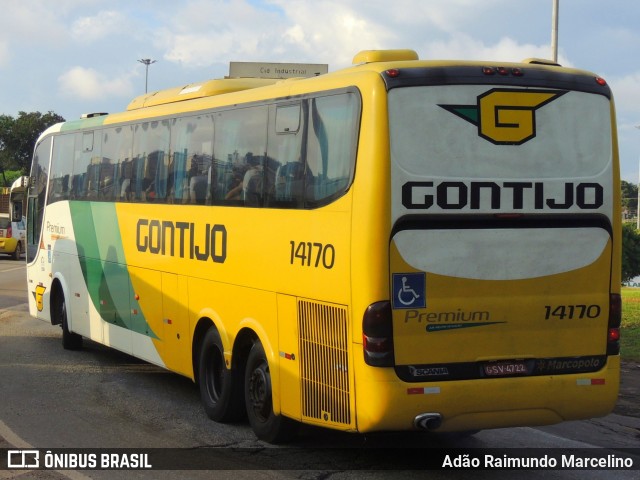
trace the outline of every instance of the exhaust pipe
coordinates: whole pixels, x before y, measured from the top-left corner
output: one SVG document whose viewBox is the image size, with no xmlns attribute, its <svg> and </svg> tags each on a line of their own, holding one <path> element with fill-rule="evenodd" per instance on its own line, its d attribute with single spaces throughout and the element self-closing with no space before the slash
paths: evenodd
<svg viewBox="0 0 640 480">
<path fill-rule="evenodd" d="M 414 420 L 414 426 L 418 429 L 431 431 L 437 429 L 441 426 L 442 422 L 442 415 L 438 413 L 424 413 L 416 416 Z"/>
</svg>

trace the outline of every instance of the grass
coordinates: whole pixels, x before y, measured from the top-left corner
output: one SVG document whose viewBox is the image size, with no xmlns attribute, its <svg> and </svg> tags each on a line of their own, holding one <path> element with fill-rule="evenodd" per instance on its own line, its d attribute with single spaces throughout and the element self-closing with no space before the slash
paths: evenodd
<svg viewBox="0 0 640 480">
<path fill-rule="evenodd" d="M 621 337 L 621 355 L 623 360 L 640 362 L 640 288 L 634 288 L 622 287 L 622 314 Z"/>
</svg>

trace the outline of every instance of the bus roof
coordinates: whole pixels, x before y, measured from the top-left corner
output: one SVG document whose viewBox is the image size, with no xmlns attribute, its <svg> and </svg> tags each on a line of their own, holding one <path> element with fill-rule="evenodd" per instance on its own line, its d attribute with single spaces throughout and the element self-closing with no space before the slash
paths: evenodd
<svg viewBox="0 0 640 480">
<path fill-rule="evenodd" d="M 198 83 L 189 84 L 185 86 L 158 91 L 139 96 L 133 99 L 127 107 L 127 111 L 153 106 L 211 96 L 240 91 L 274 84 L 280 79 L 252 78 L 235 78 L 233 79 L 216 79 Z"/>
<path fill-rule="evenodd" d="M 233 78 L 213 79 L 149 93 L 134 98 L 127 106 L 126 110 L 109 115 L 102 113 L 94 115 L 85 115 L 82 119 L 69 121 L 46 132 L 75 130 L 156 116 L 170 115 L 176 111 L 198 110 L 202 107 L 193 105 L 185 101 L 217 97 L 233 93 L 241 94 L 230 103 L 249 102 L 262 98 L 260 94 L 249 93 L 263 87 L 277 88 L 279 84 L 287 89 L 274 91 L 273 96 L 278 97 L 299 93 L 306 89 L 301 85 L 317 85 L 316 82 L 331 78 L 337 80 L 328 83 L 336 85 L 341 81 L 337 79 L 358 73 L 373 72 L 379 74 L 390 69 L 465 66 L 491 66 L 497 62 L 446 60 L 420 60 L 415 50 L 405 49 L 394 50 L 364 50 L 355 55 L 351 66 L 335 71 L 309 77 L 293 78 Z M 498 62 L 509 68 L 526 66 L 538 70 L 562 69 L 564 73 L 584 75 L 596 75 L 590 72 L 562 67 L 548 60 L 538 59 L 526 59 L 521 62 Z M 225 104 L 225 100 L 207 102 L 206 107 Z M 290 89 L 285 86 L 299 85 L 299 88 Z M 354 78 L 348 81 L 353 84 Z"/>
</svg>

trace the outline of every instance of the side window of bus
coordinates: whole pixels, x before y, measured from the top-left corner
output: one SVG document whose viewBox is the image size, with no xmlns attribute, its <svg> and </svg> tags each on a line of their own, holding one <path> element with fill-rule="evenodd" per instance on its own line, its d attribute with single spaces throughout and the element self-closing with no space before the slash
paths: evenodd
<svg viewBox="0 0 640 480">
<path fill-rule="evenodd" d="M 69 199 L 70 195 L 70 179 L 73 169 L 74 147 L 76 134 L 67 134 L 54 137 L 52 166 L 54 166 L 49 178 L 50 186 L 48 200 L 49 205 L 57 201 Z"/>
<path fill-rule="evenodd" d="M 353 93 L 340 94 L 315 98 L 310 100 L 308 121 L 310 125 L 306 150 L 307 170 L 305 192 L 305 202 L 307 207 L 317 206 L 325 204 L 343 194 L 349 186 L 353 178 L 359 124 L 360 104 L 359 97 Z"/>
<path fill-rule="evenodd" d="M 102 158 L 98 178 L 99 186 L 98 198 L 107 201 L 124 200 L 130 187 L 132 150 L 132 127 L 128 125 L 115 127 L 106 128 L 101 132 L 102 150 Z"/>
<path fill-rule="evenodd" d="M 91 161 L 92 169 L 92 175 L 93 179 L 90 194 L 92 199 L 109 201 L 113 201 L 113 183 L 114 169 L 110 158 L 106 158 L 101 155 L 101 132 L 91 132 L 91 138 L 86 133 L 83 137 L 83 151 L 85 154 L 89 151 L 93 152 Z"/>
<path fill-rule="evenodd" d="M 130 184 L 126 200 L 137 202 L 166 202 L 167 192 L 167 183 L 169 158 L 170 122 L 166 120 L 141 123 L 135 126 L 134 132 L 133 155 Z"/>
<path fill-rule="evenodd" d="M 215 195 L 212 199 L 213 204 L 242 205 L 254 207 L 262 206 L 263 200 L 264 180 L 267 163 L 266 153 L 268 109 L 265 105 L 218 112 L 215 117 L 215 135 L 214 150 L 215 180 L 216 184 L 213 190 Z"/>
<path fill-rule="evenodd" d="M 180 203 L 203 204 L 211 202 L 211 198 L 215 196 L 217 184 L 213 181 L 216 177 L 215 166 L 212 162 L 213 154 L 213 116 L 208 114 L 189 117 L 183 117 L 172 120 L 171 131 L 171 156 L 168 167 L 167 188 L 169 202 Z"/>
<path fill-rule="evenodd" d="M 87 197 L 88 175 L 89 160 L 84 157 L 83 150 L 82 133 L 76 133 L 73 151 L 72 164 L 72 174 L 70 182 L 70 191 L 69 198 L 72 200 L 82 200 Z"/>
<path fill-rule="evenodd" d="M 100 161 L 100 144 L 94 145 L 94 139 L 97 134 L 93 131 L 87 131 L 85 132 L 79 132 L 74 135 L 74 141 L 72 145 L 72 154 L 68 157 L 73 159 L 73 168 L 71 174 L 68 198 L 74 200 L 98 200 L 98 188 Z"/>
<path fill-rule="evenodd" d="M 304 178 L 305 174 L 304 151 L 306 132 L 306 115 L 302 115 L 303 105 L 306 109 L 307 101 L 288 104 L 274 105 L 271 110 L 270 131 L 268 149 L 269 169 L 268 167 L 266 196 L 268 206 L 284 208 L 302 208 L 304 204 Z"/>
<path fill-rule="evenodd" d="M 30 262 L 34 260 L 37 252 L 42 226 L 45 203 L 45 198 L 48 181 L 48 169 L 51 150 L 52 138 L 54 137 L 49 136 L 36 146 L 33 163 L 30 175 L 31 178 L 28 192 L 27 219 L 28 224 L 27 253 L 27 261 Z"/>
</svg>

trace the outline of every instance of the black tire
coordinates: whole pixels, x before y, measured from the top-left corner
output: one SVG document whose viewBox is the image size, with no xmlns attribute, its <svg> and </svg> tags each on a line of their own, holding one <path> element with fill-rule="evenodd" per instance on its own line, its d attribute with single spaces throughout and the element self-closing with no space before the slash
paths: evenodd
<svg viewBox="0 0 640 480">
<path fill-rule="evenodd" d="M 81 335 L 71 332 L 68 327 L 68 322 L 66 308 L 66 304 L 64 296 L 62 293 L 58 293 L 55 298 L 54 309 L 55 323 L 59 323 L 62 328 L 62 344 L 64 349 L 69 350 L 80 350 L 82 347 L 83 340 Z"/>
<path fill-rule="evenodd" d="M 273 410 L 271 380 L 268 362 L 261 343 L 256 341 L 249 352 L 245 374 L 245 400 L 249 422 L 254 432 L 258 438 L 270 443 L 283 443 L 294 437 L 297 431 L 298 423 L 286 417 L 274 414 Z"/>
<path fill-rule="evenodd" d="M 201 399 L 206 413 L 209 418 L 218 422 L 234 422 L 243 418 L 245 412 L 243 400 L 242 383 L 242 371 L 237 366 L 240 362 L 234 361 L 234 368 L 230 369 L 226 368 L 224 356 L 224 348 L 217 328 L 211 327 L 205 335 L 200 352 L 198 370 L 198 380 Z"/>
<path fill-rule="evenodd" d="M 21 259 L 22 251 L 22 247 L 21 242 L 19 242 L 16 244 L 16 248 L 12 255 L 12 259 L 15 260 L 19 260 Z"/>
</svg>

